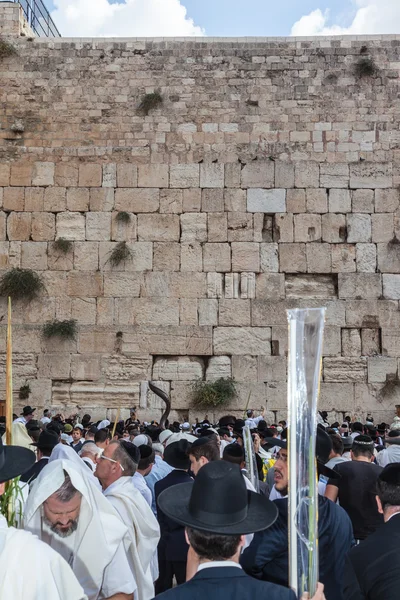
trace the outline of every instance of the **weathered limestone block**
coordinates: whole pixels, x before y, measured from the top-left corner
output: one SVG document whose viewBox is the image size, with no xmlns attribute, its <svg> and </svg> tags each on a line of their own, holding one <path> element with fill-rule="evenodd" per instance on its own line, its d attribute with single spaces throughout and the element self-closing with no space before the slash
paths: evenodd
<svg viewBox="0 0 400 600">
<path fill-rule="evenodd" d="M 32 186 L 50 186 L 54 185 L 54 181 L 55 167 L 54 163 L 50 162 L 35 162 L 33 167 L 32 178 Z"/>
<path fill-rule="evenodd" d="M 116 306 L 116 316 L 118 323 L 124 324 L 147 325 L 172 326 L 179 325 L 179 300 L 176 298 L 128 298 L 119 300 Z"/>
<path fill-rule="evenodd" d="M 183 212 L 183 190 L 173 189 L 160 189 L 160 213 L 168 213 L 179 214 Z"/>
<path fill-rule="evenodd" d="M 270 273 L 266 274 L 256 274 L 256 292 L 255 297 L 260 300 L 269 300 L 273 299 L 278 300 L 284 298 L 285 292 L 284 280 L 285 278 L 284 274 L 278 273 Z"/>
<path fill-rule="evenodd" d="M 228 240 L 227 221 L 227 214 L 223 212 L 213 212 L 208 214 L 208 242 L 225 242 Z M 252 237 L 249 238 L 252 240 Z"/>
<path fill-rule="evenodd" d="M 349 190 L 341 189 L 329 189 L 329 213 L 350 213 L 352 209 L 351 196 Z"/>
<path fill-rule="evenodd" d="M 37 358 L 34 354 L 26 353 L 15 353 L 13 356 L 13 376 L 23 378 L 35 378 L 38 373 L 38 368 L 36 362 Z M 0 372 L 4 378 L 6 371 L 6 355 L 2 354 L 0 357 Z"/>
<path fill-rule="evenodd" d="M 343 273 L 339 273 L 338 279 L 339 291 L 339 298 L 348 299 L 355 299 L 378 298 L 382 295 L 382 283 L 380 274 L 364 273 L 351 274 Z"/>
<path fill-rule="evenodd" d="M 366 272 L 373 273 L 376 271 L 377 255 L 377 248 L 375 244 L 363 243 L 357 243 L 356 246 L 356 252 L 357 272 Z M 384 272 L 385 270 L 380 267 L 379 271 Z"/>
<path fill-rule="evenodd" d="M 198 304 L 198 310 L 199 326 L 214 326 L 218 325 L 218 299 L 199 299 Z"/>
<path fill-rule="evenodd" d="M 88 212 L 86 215 L 86 240 L 91 241 L 109 241 L 111 236 L 111 213 L 101 212 L 93 212 L 95 213 Z"/>
<path fill-rule="evenodd" d="M 223 275 L 220 273 L 210 272 L 212 273 L 207 273 L 207 298 L 219 298 L 223 297 Z"/>
<path fill-rule="evenodd" d="M 245 213 L 247 206 L 247 194 L 246 190 L 238 189 L 224 189 L 224 195 L 225 211 L 232 212 L 238 212 Z"/>
<path fill-rule="evenodd" d="M 267 244 L 261 244 L 260 247 L 261 271 L 269 273 L 279 271 L 279 259 L 278 244 L 272 243 Z"/>
<path fill-rule="evenodd" d="M 279 244 L 279 263 L 280 271 L 286 273 L 303 273 L 307 271 L 306 249 L 306 245 L 302 243 Z"/>
<path fill-rule="evenodd" d="M 201 208 L 201 189 L 183 189 L 183 212 L 200 212 Z"/>
<path fill-rule="evenodd" d="M 133 188 L 118 188 L 115 192 L 115 210 L 119 211 L 137 213 L 153 213 L 158 212 L 160 205 L 160 193 L 159 189 L 151 188 L 147 189 Z"/>
<path fill-rule="evenodd" d="M 50 353 L 40 354 L 38 358 L 38 375 L 40 378 L 61 379 L 69 379 L 70 375 L 71 355 L 68 353 Z"/>
<path fill-rule="evenodd" d="M 375 209 L 374 208 L 374 190 L 364 189 L 360 189 L 358 190 L 353 190 L 351 196 L 352 194 L 352 211 L 355 213 L 373 213 Z M 377 212 L 386 212 L 384 211 L 377 210 Z M 379 191 L 387 191 L 385 190 L 376 190 Z"/>
<path fill-rule="evenodd" d="M 359 357 L 361 354 L 361 333 L 359 329 L 346 328 L 342 330 L 342 352 L 343 356 L 354 356 Z"/>
<path fill-rule="evenodd" d="M 174 165 L 170 165 L 170 188 L 196 188 L 200 187 L 200 164 L 176 164 Z"/>
<path fill-rule="evenodd" d="M 179 381 L 192 381 L 198 379 L 203 379 L 205 370 L 204 360 L 194 357 L 178 357 L 166 358 L 162 357 L 160 358 L 156 358 L 153 367 L 152 378 L 156 380 Z"/>
<path fill-rule="evenodd" d="M 285 243 L 287 242 L 290 243 L 294 241 L 293 224 L 294 219 L 292 214 L 282 213 L 275 215 L 274 222 L 274 229 L 273 233 L 274 241 Z"/>
<path fill-rule="evenodd" d="M 79 171 L 78 166 L 71 163 L 65 163 L 59 162 L 55 164 L 55 185 L 63 187 L 73 187 L 78 185 L 78 177 Z"/>
<path fill-rule="evenodd" d="M 66 210 L 67 206 L 66 207 L 67 189 L 60 187 L 48 187 L 44 189 L 43 209 L 44 211 L 53 212 L 62 212 Z"/>
<path fill-rule="evenodd" d="M 91 327 L 90 329 L 80 331 L 78 341 L 78 352 L 81 354 L 112 354 L 115 350 L 115 342 L 116 340 L 114 332 L 110 332 L 110 330 L 106 328 L 95 328 Z"/>
<path fill-rule="evenodd" d="M 0 212 L 0 240 L 6 240 L 6 213 L 2 212 Z"/>
<path fill-rule="evenodd" d="M 175 327 L 169 326 L 164 328 L 148 326 L 142 326 L 132 329 L 131 327 L 128 332 L 122 336 L 122 353 L 149 353 L 162 355 L 199 356 L 210 356 L 213 354 L 212 349 L 212 327 L 183 326 Z"/>
<path fill-rule="evenodd" d="M 400 273 L 400 242 L 394 241 L 395 242 L 383 243 L 377 243 L 378 257 L 378 268 L 380 272 L 385 273 Z"/>
<path fill-rule="evenodd" d="M 25 195 L 25 188 L 21 187 L 8 187 L 4 188 L 3 197 L 3 206 L 4 210 L 11 211 L 24 211 Z"/>
<path fill-rule="evenodd" d="M 29 241 L 31 234 L 31 222 L 32 218 L 30 213 L 24 212 L 13 212 L 8 215 L 7 222 L 7 234 L 8 240 Z M 1 239 L 5 239 L 5 235 L 3 235 Z M 4 232 L 4 226 L 3 228 L 3 234 Z"/>
<path fill-rule="evenodd" d="M 251 273 L 240 273 L 240 297 L 243 299 L 255 299 L 255 273 Z"/>
<path fill-rule="evenodd" d="M 320 215 L 314 214 L 299 214 L 294 216 L 294 242 L 308 242 L 319 241 L 321 238 L 321 219 Z"/>
<path fill-rule="evenodd" d="M 287 275 L 285 281 L 286 299 L 295 298 L 336 298 L 336 287 L 334 277 L 329 275 L 317 275 L 302 274 L 298 275 Z"/>
<path fill-rule="evenodd" d="M 202 189 L 201 196 L 201 212 L 224 212 L 224 196 L 223 189 L 216 189 Z"/>
<path fill-rule="evenodd" d="M 397 358 L 392 358 L 376 356 L 368 357 L 367 365 L 368 363 L 368 383 L 385 383 L 388 379 L 395 378 L 397 371 Z"/>
<path fill-rule="evenodd" d="M 400 329 L 390 329 L 382 328 L 382 355 L 387 356 L 396 357 L 400 355 Z"/>
<path fill-rule="evenodd" d="M 85 217 L 83 214 L 75 212 L 61 212 L 56 215 L 56 238 L 63 238 L 67 240 L 85 240 Z"/>
<path fill-rule="evenodd" d="M 101 164 L 93 163 L 88 163 L 86 164 L 79 164 L 79 178 L 78 183 L 79 187 L 102 187 L 102 168 Z"/>
<path fill-rule="evenodd" d="M 391 188 L 393 184 L 392 169 L 392 163 L 362 162 L 350 164 L 350 188 L 354 189 L 359 188 L 370 188 L 374 189 L 379 188 Z"/>
<path fill-rule="evenodd" d="M 279 213 L 286 212 L 286 189 L 271 189 L 273 190 L 253 188 L 254 189 L 248 189 L 247 194 L 247 212 L 274 213 Z"/>
<path fill-rule="evenodd" d="M 47 269 L 47 242 L 23 242 L 21 250 L 21 267 L 36 270 L 43 271 Z"/>
<path fill-rule="evenodd" d="M 321 163 L 320 167 L 321 171 L 321 186 L 331 188 L 347 188 L 349 184 L 349 165 L 346 163 Z"/>
<path fill-rule="evenodd" d="M 320 187 L 320 165 L 315 162 L 295 162 L 295 188 L 316 188 Z"/>
<path fill-rule="evenodd" d="M 332 272 L 337 273 L 349 273 L 356 272 L 356 248 L 354 245 L 346 244 L 334 244 L 331 246 L 332 266 Z"/>
<path fill-rule="evenodd" d="M 74 298 L 73 297 L 71 305 L 71 317 L 76 320 L 81 324 L 90 325 L 95 325 L 97 313 L 96 298 L 84 297 Z"/>
<path fill-rule="evenodd" d="M 71 377 L 76 380 L 97 381 L 101 377 L 100 360 L 100 355 L 87 355 L 83 356 L 79 354 L 71 355 Z"/>
<path fill-rule="evenodd" d="M 232 371 L 231 358 L 228 356 L 215 356 L 210 358 L 206 370 L 206 380 L 216 380 L 220 378 L 228 378 L 232 377 Z"/>
<path fill-rule="evenodd" d="M 99 244 L 96 242 L 75 242 L 73 252 L 73 267 L 71 266 L 65 270 L 71 270 L 73 269 L 81 271 L 95 271 L 98 269 L 99 261 Z M 58 252 L 55 261 L 56 265 L 60 256 Z M 72 251 L 65 256 L 72 255 Z"/>
<path fill-rule="evenodd" d="M 243 382 L 248 381 L 254 382 L 258 380 L 258 357 L 250 355 L 239 355 L 235 356 L 232 356 L 232 377 L 237 381 Z M 265 381 L 264 380 L 262 375 L 261 381 Z"/>
<path fill-rule="evenodd" d="M 169 170 L 168 165 L 164 164 L 148 164 L 144 165 L 138 165 L 138 187 L 151 188 L 168 188 L 169 180 Z"/>
<path fill-rule="evenodd" d="M 9 186 L 10 182 L 10 165 L 5 163 L 4 163 L 0 165 L 0 186 L 4 186 L 5 187 Z"/>
<path fill-rule="evenodd" d="M 95 297 L 103 295 L 103 275 L 98 272 L 88 272 L 80 271 L 78 272 L 70 272 L 68 275 L 68 296 Z"/>
<path fill-rule="evenodd" d="M 185 415 L 187 416 L 188 411 L 191 404 L 193 391 L 193 383 L 177 382 L 173 382 L 171 385 L 171 403 L 175 410 L 184 410 L 186 411 Z M 165 404 L 159 402 L 158 405 L 165 407 Z M 179 420 L 182 420 L 182 416 L 181 413 L 178 417 Z"/>
<path fill-rule="evenodd" d="M 189 272 L 202 271 L 203 269 L 203 256 L 202 247 L 200 243 L 194 242 L 193 243 L 183 244 L 180 245 L 180 270 Z M 170 268 L 166 270 L 174 270 Z M 206 243 L 205 247 L 209 245 Z"/>
<path fill-rule="evenodd" d="M 51 213 L 37 212 L 32 212 L 31 231 L 32 241 L 47 241 L 54 240 L 55 236 L 55 215 Z M 1 212 L 0 217 L 1 219 Z"/>
<path fill-rule="evenodd" d="M 311 188 L 306 190 L 306 207 L 307 213 L 318 213 L 322 214 L 328 212 L 328 198 L 326 189 L 318 188 Z"/>
<path fill-rule="evenodd" d="M 241 188 L 273 188 L 274 186 L 275 169 L 273 161 L 263 162 L 256 162 L 250 163 L 244 166 L 241 172 Z M 278 187 L 285 187 L 283 186 L 275 186 Z"/>
<path fill-rule="evenodd" d="M 102 211 L 106 212 L 114 210 L 114 188 L 88 188 L 89 192 L 89 202 L 91 211 Z M 67 190 L 67 205 L 68 203 L 68 194 L 71 190 Z M 81 190 L 85 190 L 85 188 L 78 188 Z M 77 196 L 74 197 L 78 200 Z M 81 210 L 76 208 L 75 210 Z"/>
<path fill-rule="evenodd" d="M 130 163 L 121 163 L 117 165 L 117 187 L 122 188 L 126 188 L 137 187 L 138 179 L 138 170 L 137 166 Z"/>
<path fill-rule="evenodd" d="M 142 385 L 146 394 L 146 404 L 142 407 L 146 408 L 149 407 L 155 409 L 160 409 L 160 416 L 157 418 L 159 419 L 166 406 L 162 399 L 153 393 L 148 386 L 147 382 L 141 382 L 141 387 Z M 162 381 L 152 381 L 157 387 L 161 389 L 169 395 L 170 395 L 171 391 L 171 386 L 170 382 Z"/>
<path fill-rule="evenodd" d="M 289 162 L 279 161 L 275 161 L 275 187 L 278 188 L 286 188 L 284 189 L 294 188 L 294 164 Z"/>
<path fill-rule="evenodd" d="M 350 243 L 371 242 L 371 216 L 366 214 L 347 214 L 347 241 Z"/>
<path fill-rule="evenodd" d="M 383 296 L 388 299 L 396 300 L 400 299 L 400 274 L 382 274 L 383 288 Z"/>
<path fill-rule="evenodd" d="M 89 188 L 80 188 L 74 187 L 66 190 L 66 206 L 69 211 L 84 212 L 89 210 L 89 205 L 90 199 Z M 92 188 L 94 192 L 100 189 L 103 191 L 102 188 Z M 92 211 L 92 205 L 91 208 Z"/>
<path fill-rule="evenodd" d="M 258 243 L 252 242 L 234 242 L 231 244 L 232 252 L 232 270 L 236 272 L 246 271 L 255 272 L 260 272 L 260 247 Z"/>
<path fill-rule="evenodd" d="M 198 325 L 198 300 L 190 298 L 180 298 L 179 301 L 179 325 Z"/>
<path fill-rule="evenodd" d="M 288 213 L 302 213 L 306 212 L 306 189 L 288 189 L 287 192 L 286 201 L 287 209 Z M 307 191 L 310 192 L 310 190 Z"/>
<path fill-rule="evenodd" d="M 307 272 L 312 273 L 330 273 L 332 270 L 332 258 L 331 245 L 326 243 L 314 243 L 306 244 Z"/>
<path fill-rule="evenodd" d="M 178 215 L 162 214 L 138 214 L 138 237 L 139 241 L 179 241 L 180 233 L 180 223 Z"/>
<path fill-rule="evenodd" d="M 396 212 L 399 208 L 400 200 L 400 193 L 399 189 L 375 189 L 375 213 L 392 213 Z"/>
<path fill-rule="evenodd" d="M 115 354 L 111 356 L 103 356 L 101 360 L 101 372 L 107 381 L 139 381 L 145 379 L 151 379 L 152 361 L 151 357 L 147 355 L 134 355 L 126 356 L 118 354 Z M 78 379 L 89 379 L 86 377 L 81 377 Z"/>
<path fill-rule="evenodd" d="M 158 271 L 179 271 L 181 267 L 180 268 L 181 255 L 182 249 L 178 243 L 174 242 L 155 242 L 153 245 L 153 270 Z M 189 270 L 195 270 L 194 268 Z"/>
<path fill-rule="evenodd" d="M 269 382 L 286 382 L 287 378 L 287 361 L 285 356 L 257 356 L 257 377 L 258 381 Z"/>
<path fill-rule="evenodd" d="M 101 298 L 97 298 L 97 310 L 96 325 L 114 325 L 115 309 L 115 302 L 114 298 L 103 298 L 99 297 Z"/>
<path fill-rule="evenodd" d="M 268 399 L 268 391 L 267 384 L 260 382 L 237 382 L 236 387 L 237 397 L 232 400 L 226 408 L 225 414 L 231 413 L 231 409 L 236 410 L 241 410 L 241 413 L 238 418 L 243 418 L 243 413 L 250 395 L 250 406 L 259 412 L 262 406 L 269 406 Z"/>
<path fill-rule="evenodd" d="M 229 212 L 227 216 L 227 238 L 229 242 L 246 242 L 253 241 L 254 234 L 253 227 L 253 215 L 245 212 Z M 210 214 L 209 216 L 208 233 L 210 242 L 211 241 L 210 234 Z M 212 240 L 215 241 L 226 241 L 226 237 L 224 240 Z"/>
<path fill-rule="evenodd" d="M 36 211 L 38 212 L 43 211 L 44 207 L 44 188 L 40 188 L 27 187 L 25 190 L 25 210 L 28 212 L 32 212 Z M 5 208 L 4 201 L 3 201 L 3 205 Z"/>
<path fill-rule="evenodd" d="M 132 241 L 136 241 L 137 237 L 137 217 L 134 213 L 129 213 L 130 219 L 128 223 L 122 222 L 116 218 L 118 213 L 112 213 L 111 218 L 111 239 L 114 241 L 124 241 L 128 240 Z"/>
<path fill-rule="evenodd" d="M 371 217 L 372 225 L 372 242 L 379 243 L 387 243 L 393 240 L 394 236 L 394 223 L 393 214 L 389 213 L 381 213 L 377 214 L 373 214 Z"/>
<path fill-rule="evenodd" d="M 250 326 L 250 300 L 234 299 L 221 299 L 219 302 L 219 313 L 218 324 L 221 326 Z"/>
<path fill-rule="evenodd" d="M 30 186 L 32 179 L 32 165 L 28 163 L 24 163 L 20 164 L 16 163 L 11 165 L 10 184 L 12 186 Z"/>
<path fill-rule="evenodd" d="M 108 272 L 104 274 L 104 297 L 139 297 L 141 285 L 143 279 L 141 273 L 129 272 Z"/>
<path fill-rule="evenodd" d="M 222 354 L 235 355 L 245 354 L 266 355 L 270 355 L 271 351 L 271 328 L 267 327 L 218 327 L 214 329 L 213 340 L 214 354 L 218 355 Z"/>
<path fill-rule="evenodd" d="M 203 242 L 207 241 L 207 214 L 203 213 L 188 213 L 180 215 L 181 238 L 181 242 Z M 179 222 L 178 227 L 179 229 Z"/>
<path fill-rule="evenodd" d="M 353 383 L 366 381 L 367 373 L 367 358 L 323 358 L 323 374 L 324 382 L 348 382 Z"/>
<path fill-rule="evenodd" d="M 240 187 L 241 165 L 237 163 L 225 163 L 225 188 L 235 188 Z"/>
<path fill-rule="evenodd" d="M 373 356 L 381 354 L 382 349 L 381 351 L 380 329 L 362 329 L 361 332 L 362 350 L 361 354 L 364 356 Z"/>
<path fill-rule="evenodd" d="M 209 271 L 222 272 L 231 272 L 231 248 L 229 244 L 225 243 L 206 243 L 203 247 L 203 270 L 207 272 Z"/>
<path fill-rule="evenodd" d="M 224 178 L 225 174 L 224 169 L 224 164 L 205 163 L 200 164 L 200 188 L 224 188 Z"/>
<path fill-rule="evenodd" d="M 331 410 L 344 411 L 348 412 L 350 407 L 354 406 L 354 383 L 337 383 L 331 382 L 327 383 L 321 382 L 320 389 L 320 394 L 319 405 L 322 410 Z"/>
<path fill-rule="evenodd" d="M 338 243 L 345 242 L 347 233 L 346 228 L 346 219 L 344 214 L 332 214 L 331 213 L 322 215 L 322 241 L 333 243 Z"/>
<path fill-rule="evenodd" d="M 287 417 L 287 385 L 282 382 L 270 382 L 266 384 L 267 394 L 267 407 L 270 411 L 273 410 L 281 410 Z"/>
</svg>

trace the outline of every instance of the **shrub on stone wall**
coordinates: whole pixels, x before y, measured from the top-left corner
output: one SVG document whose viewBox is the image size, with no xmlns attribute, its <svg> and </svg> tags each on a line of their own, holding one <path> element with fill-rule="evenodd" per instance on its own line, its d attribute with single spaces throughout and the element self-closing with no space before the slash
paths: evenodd
<svg viewBox="0 0 400 600">
<path fill-rule="evenodd" d="M 71 340 L 76 339 L 77 331 L 77 321 L 73 319 L 61 321 L 56 320 L 45 323 L 43 327 L 43 336 L 48 339 L 53 337 L 57 337 L 65 340 L 69 339 Z"/>
<path fill-rule="evenodd" d="M 127 246 L 126 242 L 119 242 L 110 254 L 108 261 L 111 265 L 113 267 L 117 266 L 123 262 L 132 258 L 132 253 L 128 246 Z"/>
<path fill-rule="evenodd" d="M 26 400 L 29 398 L 31 391 L 30 385 L 27 383 L 23 385 L 22 385 L 19 390 L 19 399 L 22 400 Z"/>
<path fill-rule="evenodd" d="M 64 238 L 61 237 L 53 242 L 53 249 L 63 254 L 67 254 L 71 250 L 73 246 L 73 242 Z"/>
<path fill-rule="evenodd" d="M 140 104 L 138 108 L 138 112 L 144 114 L 146 117 L 150 111 L 158 107 L 163 101 L 161 94 L 157 91 L 147 94 L 143 97 Z"/>
<path fill-rule="evenodd" d="M 0 296 L 5 297 L 10 297 L 14 300 L 25 300 L 29 302 L 37 298 L 41 292 L 45 291 L 45 287 L 42 279 L 40 275 L 34 271 L 30 269 L 13 268 L 2 275 L 0 282 Z"/>
<path fill-rule="evenodd" d="M 231 378 L 220 378 L 214 381 L 206 381 L 198 380 L 193 383 L 192 390 L 192 398 L 194 406 L 200 408 L 216 408 L 221 407 L 229 403 L 237 394 L 234 380 Z"/>
<path fill-rule="evenodd" d="M 0 60 L 17 54 L 17 50 L 16 49 L 13 45 L 6 41 L 0 38 Z"/>
</svg>

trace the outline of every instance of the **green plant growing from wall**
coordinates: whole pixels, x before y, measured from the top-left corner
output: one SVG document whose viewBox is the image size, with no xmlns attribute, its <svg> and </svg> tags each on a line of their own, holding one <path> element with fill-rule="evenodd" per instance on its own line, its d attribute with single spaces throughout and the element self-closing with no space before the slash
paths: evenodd
<svg viewBox="0 0 400 600">
<path fill-rule="evenodd" d="M 122 211 L 121 211 L 116 214 L 115 219 L 118 223 L 125 224 L 129 224 L 131 221 L 131 216 L 128 212 Z"/>
<path fill-rule="evenodd" d="M 374 76 L 377 72 L 377 68 L 372 58 L 368 57 L 364 57 L 359 59 L 354 68 L 355 73 L 356 77 L 360 79 L 364 77 L 369 77 Z"/>
<path fill-rule="evenodd" d="M 0 60 L 16 55 L 17 55 L 17 51 L 16 49 L 13 45 L 1 38 L 0 39 Z"/>
<path fill-rule="evenodd" d="M 53 249 L 56 251 L 65 255 L 71 250 L 73 246 L 73 242 L 64 238 L 61 237 L 53 242 Z"/>
<path fill-rule="evenodd" d="M 113 268 L 128 260 L 132 259 L 132 253 L 130 249 L 127 245 L 125 241 L 118 243 L 116 247 L 111 252 L 107 262 L 109 262 Z"/>
<path fill-rule="evenodd" d="M 31 391 L 30 385 L 27 383 L 23 385 L 22 385 L 19 390 L 19 399 L 22 400 L 26 400 L 29 398 Z"/>
<path fill-rule="evenodd" d="M 138 112 L 147 116 L 151 110 L 155 109 L 162 104 L 163 100 L 161 94 L 157 91 L 147 94 L 143 97 L 140 104 L 138 108 Z"/>
<path fill-rule="evenodd" d="M 0 296 L 5 297 L 10 297 L 14 300 L 25 300 L 29 302 L 37 298 L 41 292 L 45 291 L 45 287 L 42 278 L 34 271 L 30 269 L 13 268 L 2 275 L 0 282 Z"/>
<path fill-rule="evenodd" d="M 45 323 L 43 327 L 43 338 L 49 339 L 55 337 L 65 340 L 75 340 L 77 335 L 77 322 L 74 318 L 70 320 L 65 320 L 63 321 L 55 320 Z"/>
<path fill-rule="evenodd" d="M 196 380 L 192 386 L 192 398 L 194 406 L 200 408 L 216 408 L 224 406 L 237 395 L 235 381 L 231 378 L 220 378 L 214 381 L 210 381 Z"/>
</svg>

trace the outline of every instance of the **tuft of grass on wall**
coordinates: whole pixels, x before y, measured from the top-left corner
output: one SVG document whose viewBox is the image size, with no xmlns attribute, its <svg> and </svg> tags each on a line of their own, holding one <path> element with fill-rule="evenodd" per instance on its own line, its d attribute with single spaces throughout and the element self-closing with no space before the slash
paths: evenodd
<svg viewBox="0 0 400 600">
<path fill-rule="evenodd" d="M 163 100 L 161 94 L 157 91 L 147 94 L 143 97 L 140 104 L 138 108 L 138 112 L 147 116 L 151 110 L 155 109 L 162 104 Z"/>
<path fill-rule="evenodd" d="M 42 332 L 44 338 L 48 339 L 52 338 L 57 337 L 64 340 L 72 340 L 76 339 L 77 333 L 77 321 L 73 319 L 61 321 L 57 320 L 51 321 L 44 324 Z"/>
<path fill-rule="evenodd" d="M 354 68 L 355 73 L 356 77 L 360 79 L 366 77 L 370 77 L 374 76 L 377 72 L 377 68 L 372 58 L 368 57 L 364 57 L 359 59 Z"/>
<path fill-rule="evenodd" d="M 111 252 L 107 262 L 109 262 L 113 268 L 128 260 L 132 258 L 132 253 L 130 249 L 127 245 L 125 241 L 118 243 L 116 247 Z"/>
<path fill-rule="evenodd" d="M 122 211 L 121 211 L 116 214 L 115 219 L 118 223 L 125 224 L 129 224 L 131 220 L 131 216 L 128 212 Z"/>
<path fill-rule="evenodd" d="M 17 51 L 15 47 L 4 39 L 0 38 L 0 60 L 16 55 L 17 55 Z"/>
<path fill-rule="evenodd" d="M 43 281 L 40 275 L 34 271 L 30 269 L 13 268 L 3 274 L 0 280 L 0 296 L 5 297 L 10 297 L 14 300 L 25 300 L 29 302 L 37 298 L 45 289 Z"/>
<path fill-rule="evenodd" d="M 61 237 L 53 242 L 53 248 L 54 250 L 63 254 L 67 254 L 71 250 L 73 246 L 73 242 L 64 238 Z"/>
<path fill-rule="evenodd" d="M 26 385 L 22 385 L 19 390 L 19 399 L 22 400 L 26 400 L 29 398 L 31 391 L 29 384 L 24 384 Z"/>
<path fill-rule="evenodd" d="M 214 381 L 210 381 L 196 380 L 192 386 L 192 398 L 194 406 L 200 408 L 216 408 L 224 406 L 237 395 L 235 381 L 231 378 L 220 378 Z"/>
</svg>

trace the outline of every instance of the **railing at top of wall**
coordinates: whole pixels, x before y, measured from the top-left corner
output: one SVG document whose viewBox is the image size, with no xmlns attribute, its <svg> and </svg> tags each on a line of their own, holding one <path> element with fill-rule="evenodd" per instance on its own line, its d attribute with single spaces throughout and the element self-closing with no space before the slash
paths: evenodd
<svg viewBox="0 0 400 600">
<path fill-rule="evenodd" d="M 35 34 L 40 37 L 61 37 L 61 35 L 52 19 L 48 10 L 42 0 L 11 0 L 21 6 L 28 23 Z"/>
</svg>

